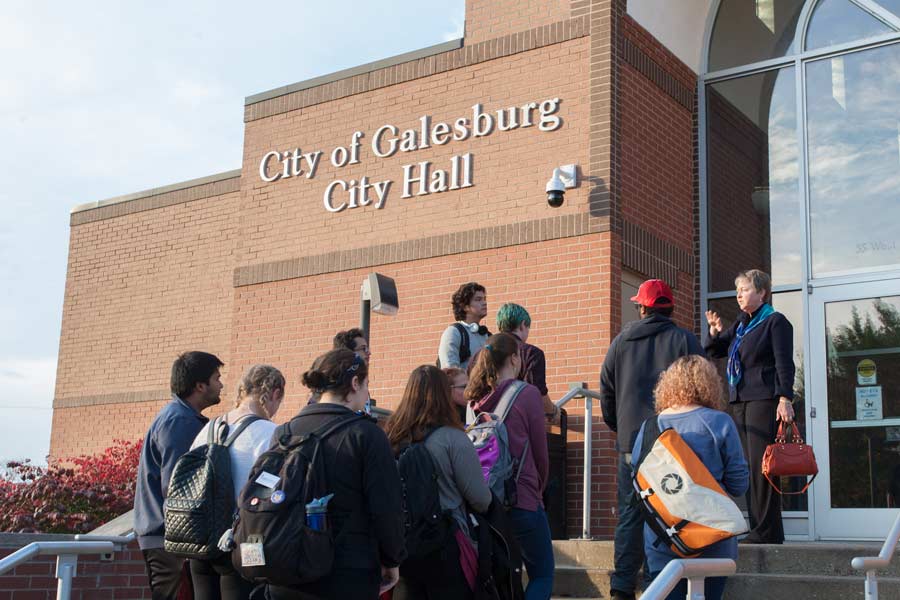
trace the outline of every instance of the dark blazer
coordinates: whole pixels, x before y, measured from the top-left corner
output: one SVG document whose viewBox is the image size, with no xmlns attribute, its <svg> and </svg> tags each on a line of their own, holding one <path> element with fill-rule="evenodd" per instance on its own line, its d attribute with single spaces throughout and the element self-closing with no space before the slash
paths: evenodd
<svg viewBox="0 0 900 600">
<path fill-rule="evenodd" d="M 327 482 L 334 494 L 328 508 L 329 526 L 337 533 L 334 569 L 365 569 L 380 570 L 380 565 L 391 567 L 398 566 L 406 556 L 401 503 L 401 484 L 392 451 L 385 433 L 377 426 L 374 419 L 364 419 L 347 426 L 327 438 L 323 446 Z M 296 436 L 312 432 L 338 419 L 348 418 L 355 414 L 345 406 L 320 403 L 306 406 L 290 422 L 279 426 L 273 434 L 273 443 L 290 427 L 291 433 Z"/>
<path fill-rule="evenodd" d="M 793 329 L 791 323 L 781 314 L 776 312 L 744 336 L 738 352 L 741 360 L 743 372 L 742 377 L 735 388 L 729 387 L 730 403 L 759 400 L 772 400 L 782 396 L 792 399 L 795 370 L 793 359 Z M 752 316 L 742 312 L 741 319 L 737 321 L 728 329 L 709 339 L 705 346 L 707 354 L 710 358 L 718 358 L 727 357 L 734 341 L 737 327 L 740 322 L 748 323 Z"/>
</svg>

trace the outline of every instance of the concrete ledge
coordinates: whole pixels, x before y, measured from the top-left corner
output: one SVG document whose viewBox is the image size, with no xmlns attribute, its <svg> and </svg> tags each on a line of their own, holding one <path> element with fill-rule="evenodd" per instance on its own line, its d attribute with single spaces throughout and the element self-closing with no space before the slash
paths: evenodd
<svg viewBox="0 0 900 600">
<path fill-rule="evenodd" d="M 303 90 L 392 66 L 461 48 L 463 44 L 463 38 L 458 39 L 390 57 L 306 80 L 245 97 L 245 106 Z"/>
<path fill-rule="evenodd" d="M 98 201 L 81 204 L 71 210 L 70 225 L 76 225 L 175 204 L 219 195 L 233 191 L 239 191 L 241 170 L 237 169 L 204 177 Z"/>
<path fill-rule="evenodd" d="M 336 252 L 240 267 L 234 271 L 234 287 L 239 287 L 390 264 L 532 243 L 604 232 L 610 229 L 609 218 L 591 217 L 587 212 L 483 228 Z"/>
<path fill-rule="evenodd" d="M 129 404 L 143 402 L 151 402 L 156 401 L 161 402 L 171 400 L 171 392 L 168 390 L 148 390 L 150 391 L 128 392 L 124 392 L 108 394 L 84 396 L 65 398 L 55 398 L 53 404 L 53 409 L 62 409 L 77 408 L 87 406 L 115 404 Z"/>
</svg>

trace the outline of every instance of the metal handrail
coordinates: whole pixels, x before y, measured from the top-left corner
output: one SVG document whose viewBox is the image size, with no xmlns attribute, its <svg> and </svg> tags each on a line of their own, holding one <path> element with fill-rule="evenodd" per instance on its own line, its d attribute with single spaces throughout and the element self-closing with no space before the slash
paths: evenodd
<svg viewBox="0 0 900 600">
<path fill-rule="evenodd" d="M 647 589 L 642 592 L 641 600 L 660 600 L 666 597 L 683 578 L 687 578 L 688 583 L 686 600 L 705 600 L 705 578 L 709 577 L 728 576 L 734 574 L 736 570 L 735 560 L 717 558 L 699 559 L 676 559 L 669 562 Z"/>
<path fill-rule="evenodd" d="M 575 387 L 554 404 L 560 409 L 571 400 L 575 398 L 585 398 L 585 413 L 583 483 L 583 510 L 582 539 L 591 539 L 590 530 L 591 484 L 592 436 L 592 421 L 593 399 L 600 400 L 602 396 L 597 392 L 581 387 Z"/>
<path fill-rule="evenodd" d="M 112 541 L 57 541 L 55 542 L 33 542 L 0 560 L 0 575 L 1 575 L 36 556 L 43 555 L 57 555 L 56 577 L 58 581 L 57 590 L 57 600 L 69 600 L 71 592 L 72 580 L 76 573 L 77 559 L 78 555 L 111 553 L 116 549 Z"/>
<path fill-rule="evenodd" d="M 882 569 L 888 567 L 898 543 L 900 539 L 900 513 L 899 513 L 877 557 L 854 557 L 851 561 L 852 568 L 859 570 L 865 570 L 866 574 L 865 583 L 865 600 L 878 600 L 878 590 L 876 573 L 876 569 Z"/>
<path fill-rule="evenodd" d="M 113 536 L 90 534 L 79 534 L 75 535 L 75 541 L 107 541 L 113 543 L 120 550 L 131 543 L 136 539 L 136 535 L 133 531 L 123 536 Z"/>
</svg>

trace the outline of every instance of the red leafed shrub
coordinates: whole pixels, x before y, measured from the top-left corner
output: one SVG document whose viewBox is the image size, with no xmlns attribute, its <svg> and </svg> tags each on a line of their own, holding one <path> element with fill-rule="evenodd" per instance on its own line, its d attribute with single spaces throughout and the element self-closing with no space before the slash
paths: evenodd
<svg viewBox="0 0 900 600">
<path fill-rule="evenodd" d="M 0 501 L 4 509 L 0 514 L 0 531 L 27 533 L 85 533 L 130 510 L 133 505 L 136 476 L 142 442 L 115 440 L 113 445 L 98 454 L 61 460 L 44 467 L 35 466 L 28 461 L 6 463 L 6 475 L 0 477 Z"/>
</svg>

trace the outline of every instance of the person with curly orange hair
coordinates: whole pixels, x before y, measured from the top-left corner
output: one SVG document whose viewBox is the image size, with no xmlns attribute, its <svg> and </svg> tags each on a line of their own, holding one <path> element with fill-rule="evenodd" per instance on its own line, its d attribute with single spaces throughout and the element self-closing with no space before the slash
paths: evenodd
<svg viewBox="0 0 900 600">
<path fill-rule="evenodd" d="M 678 359 L 661 375 L 654 390 L 656 412 L 660 430 L 674 429 L 690 447 L 725 491 L 735 497 L 745 493 L 749 485 L 749 469 L 744 456 L 738 431 L 731 417 L 723 411 L 724 405 L 722 380 L 709 360 L 697 355 L 690 355 Z M 651 579 L 655 579 L 670 560 L 678 558 L 670 549 L 668 544 L 658 543 L 657 536 L 646 522 L 643 529 L 644 547 Z M 701 554 L 701 558 L 737 558 L 737 538 L 732 537 L 710 546 Z M 705 594 L 708 600 L 722 599 L 726 577 L 706 578 Z M 668 596 L 669 600 L 684 598 L 687 593 L 686 581 L 682 580 Z M 645 423 L 638 433 L 634 447 L 637 453 L 642 446 Z"/>
</svg>

